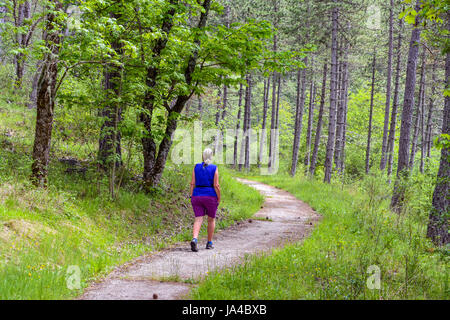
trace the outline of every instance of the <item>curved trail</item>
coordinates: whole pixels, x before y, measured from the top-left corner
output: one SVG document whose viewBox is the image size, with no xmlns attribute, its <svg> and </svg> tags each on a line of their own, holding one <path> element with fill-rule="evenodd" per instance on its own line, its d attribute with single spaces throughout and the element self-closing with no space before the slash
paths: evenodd
<svg viewBox="0 0 450 320">
<path fill-rule="evenodd" d="M 306 237 L 320 216 L 316 213 L 306 204 L 287 192 L 262 183 L 243 179 L 236 179 L 241 182 L 255 188 L 265 196 L 264 206 L 250 219 L 235 225 L 216 234 L 214 238 L 215 250 L 205 250 L 205 239 L 199 239 L 199 252 L 195 253 L 190 250 L 189 242 L 178 243 L 164 250 L 140 257 L 123 266 L 117 268 L 103 280 L 87 289 L 80 299 L 131 299 L 144 300 L 157 298 L 162 299 L 183 299 L 189 293 L 192 283 L 207 275 L 209 271 L 228 267 L 236 264 L 247 255 L 267 251 L 275 247 L 279 247 L 287 242 L 298 241 Z"/>
</svg>

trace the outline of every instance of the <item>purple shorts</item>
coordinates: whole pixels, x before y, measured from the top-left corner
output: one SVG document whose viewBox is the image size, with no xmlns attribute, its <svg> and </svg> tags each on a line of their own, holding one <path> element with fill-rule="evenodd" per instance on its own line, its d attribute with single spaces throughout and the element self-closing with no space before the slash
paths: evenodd
<svg viewBox="0 0 450 320">
<path fill-rule="evenodd" d="M 216 213 L 218 206 L 218 201 L 217 197 L 213 196 L 192 196 L 191 201 L 191 202 L 195 216 L 196 217 L 203 217 L 206 213 L 209 217 L 214 218 L 216 217 Z"/>
</svg>

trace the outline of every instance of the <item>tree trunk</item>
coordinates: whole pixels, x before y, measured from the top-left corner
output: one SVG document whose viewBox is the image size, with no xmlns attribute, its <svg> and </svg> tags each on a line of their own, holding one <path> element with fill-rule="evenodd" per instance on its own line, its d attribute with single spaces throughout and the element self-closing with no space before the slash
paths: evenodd
<svg viewBox="0 0 450 320">
<path fill-rule="evenodd" d="M 215 125 L 218 126 L 220 118 L 220 111 L 223 106 L 222 103 L 222 95 L 221 88 L 219 88 L 218 92 L 217 101 L 217 105 L 216 107 L 217 109 L 215 117 Z"/>
<path fill-rule="evenodd" d="M 152 172 L 150 176 L 150 184 L 149 186 L 154 188 L 158 186 L 162 176 L 170 149 L 172 145 L 172 135 L 175 131 L 177 127 L 179 115 L 188 99 L 186 96 L 182 96 L 177 99 L 176 104 L 173 109 L 169 112 L 164 137 L 161 142 L 158 149 L 158 153 L 156 158 L 154 164 Z"/>
<path fill-rule="evenodd" d="M 389 34 L 388 57 L 387 75 L 386 86 L 386 97 L 385 112 L 383 133 L 382 150 L 381 156 L 380 169 L 383 170 L 386 168 L 387 157 L 388 143 L 388 133 L 390 110 L 391 91 L 392 73 L 392 68 L 393 46 L 393 20 L 394 0 L 390 0 L 389 19 Z"/>
<path fill-rule="evenodd" d="M 250 73 L 247 77 L 247 83 L 248 89 L 245 104 L 246 124 L 245 147 L 245 162 L 244 166 L 247 171 L 250 171 L 250 155 L 251 123 L 251 111 L 252 89 L 252 78 Z"/>
<path fill-rule="evenodd" d="M 275 132 L 276 126 L 277 111 L 276 100 L 277 80 L 278 74 L 274 72 L 272 82 L 272 100 L 271 121 L 271 133 L 269 137 L 270 138 L 269 145 L 269 162 L 268 166 L 269 170 L 272 168 L 273 156 L 274 150 L 276 146 L 275 145 L 274 146 L 275 142 L 273 139 L 274 138 L 272 132 Z"/>
<path fill-rule="evenodd" d="M 325 165 L 324 164 L 325 170 L 324 182 L 329 183 L 331 182 L 332 168 L 333 164 L 334 148 L 336 132 L 336 95 L 337 83 L 336 85 L 337 77 L 337 42 L 338 20 L 338 8 L 336 4 L 337 0 L 333 0 L 335 5 L 332 10 L 332 37 L 331 60 L 331 70 L 330 93 L 330 112 L 329 116 L 328 137 L 326 154 Z"/>
<path fill-rule="evenodd" d="M 292 154 L 291 173 L 290 171 L 291 177 L 295 175 L 297 167 L 299 150 L 300 146 L 300 140 L 303 122 L 304 105 L 305 101 L 306 83 L 306 68 L 298 70 L 297 77 L 297 89 L 296 110 L 296 114 L 295 121 L 293 150 Z M 305 58 L 305 64 L 308 62 Z"/>
<path fill-rule="evenodd" d="M 420 20 L 419 14 L 415 19 L 414 28 L 413 28 L 410 42 L 406 74 L 404 98 L 401 123 L 398 161 L 397 172 L 397 178 L 391 202 L 391 207 L 395 212 L 400 212 L 404 196 L 405 181 L 408 177 L 408 166 L 410 142 L 411 125 L 414 102 L 414 95 L 416 80 L 416 72 L 421 30 L 419 26 Z M 417 0 L 416 5 L 416 12 L 419 12 L 421 5 L 421 1 Z"/>
<path fill-rule="evenodd" d="M 325 101 L 326 86 L 327 78 L 327 62 L 325 62 L 324 65 L 322 81 L 321 96 L 319 111 L 318 119 L 315 137 L 314 147 L 312 155 L 311 162 L 309 170 L 310 176 L 314 176 L 316 167 L 318 151 L 319 150 L 321 134 L 322 129 L 323 117 Z"/>
<path fill-rule="evenodd" d="M 166 46 L 168 41 L 168 37 L 160 37 L 154 45 L 152 55 L 155 61 L 153 65 L 147 68 L 146 80 L 146 91 L 143 102 L 142 109 L 146 110 L 140 114 L 140 121 L 144 124 L 145 134 L 141 140 L 143 148 L 143 155 L 144 165 L 143 178 L 146 190 L 149 190 L 153 185 L 153 175 L 156 158 L 157 147 L 152 134 L 152 123 L 154 107 L 154 104 L 156 97 L 154 90 L 157 82 L 157 78 L 160 72 L 157 66 L 161 53 Z M 166 17 L 162 23 L 161 30 L 167 35 L 169 34 L 173 26 L 173 18 L 176 12 L 175 8 L 173 6 L 167 13 Z M 176 0 L 171 0 L 172 5 L 176 5 Z"/>
<path fill-rule="evenodd" d="M 342 173 L 342 169 L 344 141 L 344 135 L 346 120 L 346 113 L 348 86 L 348 42 L 346 42 L 344 52 L 344 59 L 339 63 L 340 65 L 341 73 L 340 77 L 339 94 L 337 114 L 337 127 L 336 132 L 335 151 L 334 158 L 336 169 L 339 173 Z"/>
<path fill-rule="evenodd" d="M 122 166 L 121 149 L 121 136 L 117 129 L 118 125 L 122 118 L 122 110 L 118 99 L 120 95 L 120 89 L 122 80 L 121 75 L 122 71 L 120 66 L 111 64 L 105 67 L 104 76 L 104 85 L 106 104 L 99 113 L 103 121 L 101 128 L 99 140 L 99 147 L 98 160 L 104 170 L 111 169 L 113 164 L 117 167 Z M 121 55 L 121 46 L 117 40 L 113 40 L 111 44 L 112 49 L 119 55 Z M 121 15 L 115 14 L 111 14 L 111 18 L 115 19 L 119 19 Z"/>
<path fill-rule="evenodd" d="M 222 113 L 220 121 L 223 121 L 225 119 L 227 111 L 228 99 L 228 88 L 229 87 L 225 86 L 223 88 L 223 100 Z"/>
<path fill-rule="evenodd" d="M 315 84 L 313 79 L 311 79 L 310 92 L 310 97 L 308 115 L 308 123 L 306 139 L 306 153 L 304 161 L 305 166 L 305 170 L 309 170 L 308 169 L 310 163 L 311 149 L 312 131 L 314 114 L 314 109 L 315 99 L 316 89 Z M 312 75 L 314 74 L 314 70 L 312 70 Z"/>
<path fill-rule="evenodd" d="M 58 60 L 60 45 L 60 31 L 61 27 L 54 12 L 62 10 L 62 4 L 58 1 L 51 1 L 55 8 L 47 14 L 45 23 L 47 32 L 45 34 L 44 41 L 45 45 L 48 50 L 44 55 L 42 68 L 38 84 L 37 97 L 37 113 L 35 131 L 35 136 L 32 157 L 33 158 L 31 179 L 34 184 L 41 187 L 46 187 L 48 180 L 48 168 L 51 140 L 57 83 L 58 67 Z"/>
<path fill-rule="evenodd" d="M 374 51 L 372 67 L 372 73 L 371 94 L 370 107 L 369 116 L 368 135 L 367 142 L 366 155 L 365 170 L 366 174 L 368 174 L 370 169 L 370 158 L 371 144 L 372 130 L 373 112 L 374 96 L 375 76 L 376 56 Z"/>
<path fill-rule="evenodd" d="M 342 83 L 343 79 L 343 71 L 341 55 L 342 49 L 342 41 L 338 39 L 338 48 L 337 67 L 336 102 L 336 133 L 334 147 L 334 159 L 335 169 L 339 168 L 338 167 L 338 156 L 340 152 L 341 142 L 341 136 L 340 134 L 342 130 L 343 122 L 343 105 L 341 99 L 342 93 L 341 91 L 343 87 Z"/>
<path fill-rule="evenodd" d="M 398 109 L 399 101 L 400 73 L 402 50 L 401 52 L 402 40 L 403 24 L 403 20 L 399 19 L 398 43 L 397 44 L 397 55 L 395 77 L 394 93 L 393 104 L 391 116 L 389 133 L 388 140 L 388 159 L 387 163 L 388 167 L 388 172 L 389 180 L 392 173 L 393 161 L 393 155 L 395 140 L 395 134 L 396 130 Z"/>
<path fill-rule="evenodd" d="M 416 116 L 414 126 L 413 138 L 409 162 L 409 167 L 411 171 L 414 166 L 416 151 L 417 151 L 418 139 L 420 129 L 419 128 L 420 120 L 422 116 L 421 112 L 424 95 L 425 77 L 425 69 L 426 49 L 427 48 L 423 47 L 423 51 L 421 56 L 421 76 L 420 80 L 419 89 L 418 100 L 416 106 Z"/>
<path fill-rule="evenodd" d="M 337 119 L 338 125 L 340 128 L 337 133 L 336 141 L 339 141 L 339 152 L 335 151 L 336 161 L 337 170 L 339 174 L 343 175 L 345 167 L 345 155 L 347 120 L 348 98 L 349 76 L 349 62 L 348 58 L 349 50 L 349 42 L 344 39 L 345 43 L 344 50 L 344 57 L 342 62 L 343 68 L 342 90 L 340 99 L 342 104 L 343 114 Z M 351 25 L 348 21 L 347 31 L 351 29 Z"/>
<path fill-rule="evenodd" d="M 199 94 L 198 99 L 198 112 L 200 116 L 200 120 L 202 119 L 203 115 L 203 105 L 201 96 Z"/>
<path fill-rule="evenodd" d="M 281 88 L 282 86 L 282 82 L 281 75 L 279 75 L 278 80 L 277 97 L 276 110 L 276 114 L 275 129 L 278 130 L 279 128 L 279 115 L 281 96 L 282 92 Z"/>
<path fill-rule="evenodd" d="M 424 82 L 423 86 L 422 99 L 420 106 L 421 106 L 420 111 L 421 115 L 420 120 L 421 140 L 421 152 L 420 171 L 422 173 L 424 173 L 424 167 L 425 147 L 425 118 L 425 106 L 424 108 L 426 97 L 426 85 Z"/>
<path fill-rule="evenodd" d="M 449 210 L 449 201 L 450 197 L 449 193 L 450 187 L 449 179 L 450 175 L 450 149 L 448 144 L 445 144 L 441 151 L 440 167 L 438 173 L 436 186 L 433 194 L 432 207 L 429 217 L 429 222 L 427 230 L 427 235 L 435 244 L 440 246 L 448 244 L 450 241 L 450 237 L 448 232 Z M 442 134 L 450 135 L 450 96 L 445 96 Z M 450 86 L 450 55 L 447 51 L 445 66 L 445 83 L 447 88 Z M 447 30 L 450 31 L 450 13 L 447 12 Z"/>
<path fill-rule="evenodd" d="M 228 89 L 227 85 L 224 85 L 223 90 L 223 102 L 222 113 L 220 121 L 222 121 L 225 119 L 227 111 L 228 99 Z M 230 28 L 231 19 L 230 17 L 231 9 L 230 4 L 230 0 L 228 0 L 226 1 L 225 10 L 225 26 L 228 28 Z"/>
<path fill-rule="evenodd" d="M 5 22 L 4 16 L 7 12 L 7 7 L 1 6 L 0 7 L 0 62 L 4 63 L 3 62 L 4 58 L 3 46 L 4 46 L 2 38 L 3 26 L 3 25 Z"/>
<path fill-rule="evenodd" d="M 248 94 L 249 90 L 248 75 L 246 77 L 247 81 L 247 85 L 245 91 L 244 115 L 243 122 L 243 133 L 241 143 L 241 148 L 239 158 L 240 158 L 238 167 L 240 172 L 245 163 L 246 153 L 246 146 L 248 130 L 247 123 L 248 125 L 247 116 L 248 116 L 247 109 L 247 103 L 249 92 Z"/>
<path fill-rule="evenodd" d="M 263 108 L 263 112 L 262 127 L 260 139 L 259 156 L 258 158 L 259 160 L 258 166 L 260 167 L 263 160 L 265 144 L 266 134 L 267 119 L 268 105 L 268 98 L 270 90 L 270 76 L 264 83 L 264 87 Z"/>
<path fill-rule="evenodd" d="M 435 90 L 436 86 L 434 85 L 437 81 L 436 76 L 436 67 L 437 65 L 436 60 L 435 58 L 433 62 L 432 73 L 432 79 L 431 94 L 429 100 L 429 105 L 427 118 L 426 129 L 426 158 L 430 158 L 431 147 L 432 143 L 432 117 L 434 109 Z"/>
<path fill-rule="evenodd" d="M 221 100 L 223 95 L 220 87 L 218 93 L 217 105 L 216 110 L 217 108 L 216 115 L 215 123 L 216 127 L 216 136 L 214 146 L 214 154 L 216 154 L 219 152 L 221 135 L 220 121 L 221 113 L 221 108 L 223 111 L 224 104 L 222 104 L 222 100 Z"/>
<path fill-rule="evenodd" d="M 190 112 L 191 104 L 192 104 L 192 100 L 189 100 L 186 104 L 184 111 L 185 115 L 188 116 L 189 116 Z"/>
<path fill-rule="evenodd" d="M 269 145 L 269 159 L 268 168 L 270 172 L 272 169 L 274 154 L 276 148 L 275 144 L 276 142 L 275 138 L 272 133 L 275 132 L 277 113 L 276 100 L 277 78 L 279 75 L 275 72 L 273 72 L 272 97 L 271 125 L 271 133 L 269 137 L 270 138 Z M 273 10 L 275 18 L 274 21 L 274 27 L 277 28 L 278 26 L 278 0 L 273 1 L 274 6 Z M 273 52 L 277 53 L 278 47 L 278 36 L 276 31 L 274 35 L 273 46 Z"/>
<path fill-rule="evenodd" d="M 242 103 L 243 87 L 242 82 L 240 85 L 239 96 L 238 111 L 237 120 L 235 137 L 234 144 L 233 164 L 233 167 L 236 168 L 238 164 L 237 158 L 238 154 L 237 150 L 238 148 L 238 139 L 240 127 L 241 115 Z"/>
</svg>

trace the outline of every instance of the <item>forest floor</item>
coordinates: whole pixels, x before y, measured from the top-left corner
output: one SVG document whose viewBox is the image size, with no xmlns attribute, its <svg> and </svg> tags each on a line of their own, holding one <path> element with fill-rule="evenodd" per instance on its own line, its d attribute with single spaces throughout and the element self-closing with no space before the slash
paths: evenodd
<svg viewBox="0 0 450 320">
<path fill-rule="evenodd" d="M 87 289 L 80 299 L 162 299 L 166 300 L 186 298 L 191 288 L 209 273 L 214 270 L 220 270 L 238 264 L 248 256 L 267 252 L 276 247 L 280 247 L 289 242 L 297 242 L 308 236 L 320 217 L 312 208 L 286 191 L 258 182 L 242 179 L 237 180 L 256 189 L 265 196 L 265 201 L 261 209 L 250 219 L 239 223 L 216 234 L 214 241 L 215 249 L 207 251 L 204 247 L 205 240 L 200 238 L 199 251 L 195 253 L 190 250 L 189 242 L 181 242 L 161 251 L 140 257 L 124 265 L 117 268 L 105 278 Z"/>
</svg>

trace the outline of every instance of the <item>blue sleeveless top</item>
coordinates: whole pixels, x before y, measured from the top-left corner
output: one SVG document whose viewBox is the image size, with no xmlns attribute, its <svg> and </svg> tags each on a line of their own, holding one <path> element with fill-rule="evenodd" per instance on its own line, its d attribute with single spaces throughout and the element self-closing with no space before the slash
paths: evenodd
<svg viewBox="0 0 450 320">
<path fill-rule="evenodd" d="M 214 177 L 217 167 L 217 166 L 212 164 L 205 166 L 201 162 L 194 167 L 196 185 L 193 191 L 193 196 L 210 196 L 217 197 L 213 184 L 214 182 Z"/>
</svg>

